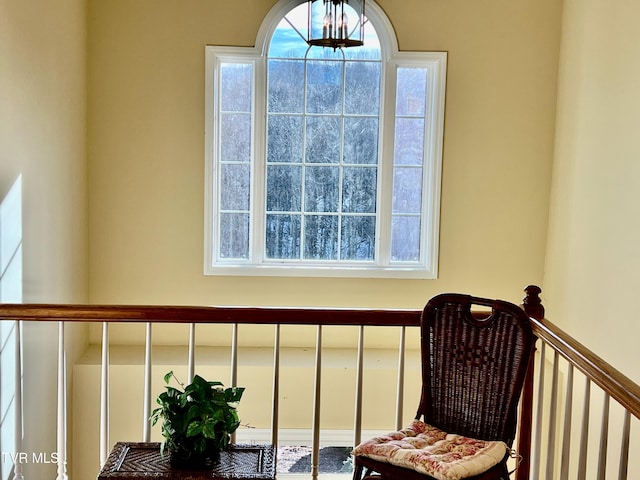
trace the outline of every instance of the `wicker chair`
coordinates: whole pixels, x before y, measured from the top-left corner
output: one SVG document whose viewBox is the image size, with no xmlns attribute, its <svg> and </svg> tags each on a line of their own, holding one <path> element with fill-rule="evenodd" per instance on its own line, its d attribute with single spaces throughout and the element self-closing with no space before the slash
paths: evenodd
<svg viewBox="0 0 640 480">
<path fill-rule="evenodd" d="M 478 480 L 508 478 L 507 462 L 516 431 L 517 406 L 536 338 L 532 332 L 528 317 L 521 308 L 510 303 L 458 294 L 441 294 L 429 301 L 423 311 L 421 323 L 422 391 L 419 407 L 413 424 L 426 428 L 436 427 L 440 431 L 461 436 L 466 440 L 477 439 L 483 444 L 499 444 L 503 450 L 494 454 L 494 465 L 480 472 L 466 474 L 450 471 L 451 463 L 438 463 L 447 457 L 446 452 L 452 446 L 439 443 L 433 456 L 433 447 L 421 445 L 412 429 L 396 432 L 364 442 L 354 449 L 354 480 L 361 480 L 363 475 L 384 479 L 413 480 L 463 478 Z M 470 312 L 472 305 L 490 307 L 491 311 L 481 315 Z M 427 453 L 419 460 L 415 460 L 417 448 Z M 423 466 L 426 457 L 428 466 L 435 467 L 436 473 Z M 404 460 L 412 456 L 414 460 L 408 466 Z M 472 458 L 476 453 L 470 453 L 467 457 Z M 449 460 L 457 458 L 450 455 Z"/>
</svg>

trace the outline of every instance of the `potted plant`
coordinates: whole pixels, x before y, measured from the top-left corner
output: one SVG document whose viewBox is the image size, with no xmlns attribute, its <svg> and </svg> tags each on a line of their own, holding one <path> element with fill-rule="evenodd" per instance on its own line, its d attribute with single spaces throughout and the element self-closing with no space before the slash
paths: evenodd
<svg viewBox="0 0 640 480">
<path fill-rule="evenodd" d="M 171 371 L 164 376 L 167 390 L 158 396 L 157 402 L 160 406 L 153 411 L 151 417 L 154 426 L 159 419 L 163 419 L 162 432 L 164 439 L 161 445 L 161 454 L 166 450 L 170 453 L 170 461 L 174 467 L 194 469 L 207 467 L 219 460 L 220 452 L 227 449 L 231 435 L 238 427 L 240 423 L 236 408 L 245 389 L 241 387 L 225 388 L 220 381 L 208 381 L 197 375 L 193 379 L 192 383 L 185 387 Z M 183 388 L 181 389 L 168 385 L 172 378 Z"/>
</svg>

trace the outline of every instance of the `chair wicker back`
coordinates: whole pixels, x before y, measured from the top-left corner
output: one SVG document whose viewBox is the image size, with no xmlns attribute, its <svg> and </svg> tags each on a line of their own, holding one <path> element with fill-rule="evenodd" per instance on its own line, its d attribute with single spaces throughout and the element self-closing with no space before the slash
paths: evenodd
<svg viewBox="0 0 640 480">
<path fill-rule="evenodd" d="M 520 307 L 507 302 L 480 298 L 459 294 L 441 294 L 430 300 L 423 310 L 421 325 L 422 370 L 423 374 L 422 396 L 416 418 L 424 417 L 424 421 L 445 431 L 483 440 L 500 440 L 511 446 L 514 440 L 517 418 L 517 407 L 535 340 L 528 316 Z M 470 311 L 477 305 L 492 308 L 483 318 L 479 318 Z"/>
<path fill-rule="evenodd" d="M 509 447 L 513 444 L 516 428 L 518 403 L 536 339 L 527 314 L 517 306 L 503 301 L 486 299 L 460 294 L 441 294 L 431 299 L 424 308 L 421 321 L 422 392 L 416 419 L 448 433 L 479 440 L 502 441 Z M 392 433 L 361 444 L 368 446 L 354 455 L 354 480 L 360 480 L 373 472 L 375 480 L 418 480 L 433 479 L 429 475 L 396 463 L 400 457 L 381 458 L 381 450 L 371 445 L 387 444 L 396 447 L 395 438 L 403 438 Z M 495 480 L 508 478 L 507 455 L 498 464 L 465 477 L 469 480 Z M 489 311 L 481 314 L 475 313 L 476 306 L 489 307 Z M 450 478 L 442 473 L 446 466 L 436 468 L 438 478 Z M 374 458 L 364 452 L 368 447 L 378 452 Z M 394 457 L 393 450 L 382 449 Z M 416 458 L 411 447 L 406 450 Z"/>
</svg>

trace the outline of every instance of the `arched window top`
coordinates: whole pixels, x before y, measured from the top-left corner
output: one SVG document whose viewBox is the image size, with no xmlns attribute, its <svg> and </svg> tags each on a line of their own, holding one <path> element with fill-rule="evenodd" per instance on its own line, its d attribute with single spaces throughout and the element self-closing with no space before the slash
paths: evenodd
<svg viewBox="0 0 640 480">
<path fill-rule="evenodd" d="M 263 55 L 273 57 L 303 58 L 308 55 L 308 46 L 303 37 L 307 32 L 307 2 L 303 0 L 280 0 L 266 16 L 257 35 L 256 46 L 261 47 Z M 346 58 L 373 59 L 386 59 L 395 55 L 397 51 L 397 43 L 395 33 L 387 17 L 377 4 L 371 0 L 367 0 L 366 5 L 365 39 L 363 47 L 354 47 L 342 49 Z"/>
<path fill-rule="evenodd" d="M 295 276 L 437 278 L 439 208 L 445 88 L 446 52 L 399 52 L 394 31 L 381 9 L 371 0 L 366 0 L 364 46 L 337 49 L 307 46 L 308 6 L 304 0 L 280 0 L 265 17 L 254 47 L 208 46 L 206 51 L 205 142 L 206 169 L 205 216 L 205 270 L 206 274 Z"/>
</svg>

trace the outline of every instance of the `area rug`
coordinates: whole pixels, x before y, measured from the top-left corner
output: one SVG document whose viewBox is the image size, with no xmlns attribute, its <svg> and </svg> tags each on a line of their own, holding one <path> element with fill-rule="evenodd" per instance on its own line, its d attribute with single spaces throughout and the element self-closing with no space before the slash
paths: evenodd
<svg viewBox="0 0 640 480">
<path fill-rule="evenodd" d="M 284 446 L 278 448 L 277 461 L 277 471 L 280 473 L 311 473 L 311 461 L 312 451 L 311 447 L 303 446 Z M 351 447 L 330 447 L 321 448 L 319 452 L 319 473 L 343 473 L 347 474 L 352 472 L 351 451 Z"/>
</svg>

